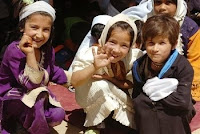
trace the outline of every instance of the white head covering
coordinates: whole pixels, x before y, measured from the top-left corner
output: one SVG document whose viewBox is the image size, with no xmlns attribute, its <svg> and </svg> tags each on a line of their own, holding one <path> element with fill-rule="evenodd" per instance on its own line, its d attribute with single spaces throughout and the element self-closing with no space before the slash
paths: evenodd
<svg viewBox="0 0 200 134">
<path fill-rule="evenodd" d="M 122 10 L 122 13 L 127 15 L 131 17 L 141 18 L 141 19 L 146 21 L 146 19 L 154 15 L 155 15 L 154 8 L 153 9 L 154 5 L 154 0 L 142 0 L 139 4 L 138 6 L 134 6 L 124 10 L 123 12 Z M 186 17 L 187 9 L 187 5 L 185 1 L 183 0 L 177 0 L 177 7 L 176 12 L 174 16 L 175 19 L 179 22 L 180 26 L 182 25 L 185 15 Z"/>
<path fill-rule="evenodd" d="M 135 24 L 135 20 L 137 19 L 133 20 L 135 19 L 130 19 L 127 15 L 121 14 L 119 14 L 117 15 L 113 17 L 111 17 L 113 18 L 109 20 L 104 29 L 99 40 L 99 44 L 103 46 L 106 42 L 106 38 L 108 33 L 109 28 L 114 24 L 117 22 L 121 21 L 126 22 L 133 28 L 134 34 L 133 44 L 135 43 L 137 35 L 137 28 Z"/>
<path fill-rule="evenodd" d="M 111 16 L 107 15 L 97 15 L 97 16 L 93 18 L 91 29 L 95 24 L 99 24 L 98 23 L 106 25 L 106 24 L 109 20 L 109 19 L 113 18 Z"/>
<path fill-rule="evenodd" d="M 53 7 L 46 2 L 42 1 L 37 1 L 33 3 L 26 6 L 20 11 L 19 16 L 19 21 L 20 21 L 33 13 L 40 11 L 46 12 L 47 13 L 51 15 L 53 20 L 54 21 L 56 17 L 55 15 L 55 11 Z"/>
<path fill-rule="evenodd" d="M 96 44 L 96 42 L 93 37 L 92 38 L 91 32 L 92 31 L 90 30 L 85 37 L 82 42 L 78 50 L 78 51 L 82 49 L 83 48 L 87 48 L 91 47 L 95 42 Z M 100 23 L 98 24 L 102 24 L 106 25 L 106 24 L 112 17 L 108 15 L 99 15 L 95 17 L 94 18 L 92 22 L 91 29 L 93 29 L 92 28 L 94 25 Z"/>
<path fill-rule="evenodd" d="M 132 45 L 134 45 L 136 40 L 137 34 L 137 29 L 135 24 L 135 20 L 138 20 L 136 19 L 130 18 L 126 15 L 122 14 L 118 14 L 118 15 L 111 17 L 113 18 L 109 20 L 104 29 L 98 42 L 99 42 L 100 45 L 103 46 L 105 45 L 107 36 L 108 34 L 108 32 L 111 26 L 117 22 L 121 21 L 126 22 L 131 26 L 134 32 L 134 36 L 133 40 Z M 126 56 L 123 60 L 123 61 L 125 65 L 127 70 L 125 71 L 127 71 L 131 68 L 126 67 L 130 64 L 133 64 L 131 63 L 130 63 L 133 53 L 132 54 L 132 50 L 131 48 L 129 52 Z M 114 77 L 112 76 L 114 75 L 110 66 L 112 65 L 108 65 L 108 67 L 104 67 L 102 68 L 110 77 Z"/>
<path fill-rule="evenodd" d="M 144 2 L 141 2 L 139 5 L 130 7 L 121 12 L 123 14 L 127 15 L 132 18 L 136 18 L 137 19 L 145 22 L 147 19 L 147 14 L 149 14 L 152 10 L 153 9 L 151 0 L 148 0 Z"/>
</svg>

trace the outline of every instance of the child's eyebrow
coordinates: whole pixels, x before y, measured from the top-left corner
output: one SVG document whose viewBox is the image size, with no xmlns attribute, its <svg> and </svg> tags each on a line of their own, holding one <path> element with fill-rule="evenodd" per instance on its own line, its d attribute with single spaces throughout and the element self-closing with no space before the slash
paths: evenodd
<svg viewBox="0 0 200 134">
<path fill-rule="evenodd" d="M 154 4 L 156 2 L 162 2 L 162 0 L 154 0 Z"/>
</svg>

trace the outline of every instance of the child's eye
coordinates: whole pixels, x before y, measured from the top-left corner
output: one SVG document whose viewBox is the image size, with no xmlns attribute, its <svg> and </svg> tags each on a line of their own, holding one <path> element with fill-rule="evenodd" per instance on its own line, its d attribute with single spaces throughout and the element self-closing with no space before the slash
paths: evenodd
<svg viewBox="0 0 200 134">
<path fill-rule="evenodd" d="M 35 26 L 31 26 L 32 29 L 37 29 L 37 27 Z"/>
<path fill-rule="evenodd" d="M 152 46 L 155 44 L 152 42 L 147 42 L 147 45 Z"/>
<path fill-rule="evenodd" d="M 154 5 L 161 5 L 162 3 L 163 2 L 159 0 L 155 0 Z"/>
<path fill-rule="evenodd" d="M 166 5 L 174 4 L 172 1 L 168 1 L 167 0 Z"/>
<path fill-rule="evenodd" d="M 163 45 L 167 44 L 164 42 L 159 43 L 162 45 Z"/>
<path fill-rule="evenodd" d="M 49 32 L 51 30 L 47 28 L 48 29 L 44 29 L 45 32 Z"/>
<path fill-rule="evenodd" d="M 110 45 L 115 45 L 115 43 L 111 41 L 106 42 Z"/>
<path fill-rule="evenodd" d="M 125 44 L 123 44 L 122 47 L 125 48 L 129 48 L 129 45 Z"/>
</svg>

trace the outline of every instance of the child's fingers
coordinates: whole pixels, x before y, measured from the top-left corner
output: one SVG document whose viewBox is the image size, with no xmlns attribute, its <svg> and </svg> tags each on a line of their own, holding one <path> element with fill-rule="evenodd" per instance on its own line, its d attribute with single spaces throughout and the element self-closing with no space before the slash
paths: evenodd
<svg viewBox="0 0 200 134">
<path fill-rule="evenodd" d="M 102 49 L 101 51 L 102 47 L 100 46 L 98 46 L 97 53 L 98 55 L 102 53 Z"/>
<path fill-rule="evenodd" d="M 108 56 L 109 58 L 111 55 L 111 53 L 113 49 L 114 48 L 108 47 L 106 53 Z"/>
<path fill-rule="evenodd" d="M 32 42 L 31 36 L 30 38 L 26 33 L 25 34 L 24 32 L 21 40 L 21 44 L 25 47 L 31 46 Z"/>
<path fill-rule="evenodd" d="M 96 53 L 94 48 L 92 48 L 92 53 L 95 58 L 96 54 Z"/>
<path fill-rule="evenodd" d="M 37 48 L 37 45 L 35 41 L 32 42 L 32 47 L 35 48 Z"/>
</svg>

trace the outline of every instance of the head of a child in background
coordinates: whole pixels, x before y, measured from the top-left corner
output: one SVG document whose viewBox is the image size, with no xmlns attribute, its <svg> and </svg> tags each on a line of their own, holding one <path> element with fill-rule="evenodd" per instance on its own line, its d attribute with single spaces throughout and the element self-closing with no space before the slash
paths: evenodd
<svg viewBox="0 0 200 134">
<path fill-rule="evenodd" d="M 141 35 L 142 27 L 144 23 L 144 22 L 140 20 L 136 20 L 135 22 L 137 29 L 137 38 L 135 44 L 134 43 L 133 48 L 137 48 L 143 50 L 144 50 L 144 45 L 142 43 Z"/>
<path fill-rule="evenodd" d="M 98 43 L 98 40 L 100 37 L 103 30 L 105 26 L 106 25 L 99 23 L 95 24 L 91 29 L 91 34 L 96 40 Z"/>
<path fill-rule="evenodd" d="M 134 21 L 130 19 L 125 15 L 120 14 L 115 16 L 114 16 L 106 25 L 100 38 L 100 42 L 102 42 L 102 37 L 105 36 L 105 31 L 107 31 L 107 34 L 104 41 L 105 41 L 105 45 L 104 43 L 100 43 L 101 45 L 104 44 L 105 51 L 108 55 L 108 57 L 113 57 L 112 63 L 115 63 L 121 60 L 126 57 L 133 44 L 135 43 L 136 37 L 135 33 L 137 33 L 137 30 Z"/>
<path fill-rule="evenodd" d="M 46 50 L 46 48 L 50 46 L 52 39 L 51 37 L 53 36 L 53 23 L 55 19 L 55 12 L 54 8 L 47 3 L 43 1 L 35 1 L 37 2 L 26 4 L 22 4 L 21 10 L 19 13 L 19 26 L 17 30 L 17 35 L 18 39 L 19 39 L 25 34 L 30 37 L 30 40 L 34 43 L 36 48 L 44 48 L 42 49 Z M 46 44 L 48 45 L 43 45 Z"/>
<path fill-rule="evenodd" d="M 155 14 L 166 14 L 172 17 L 175 15 L 177 7 L 177 0 L 154 0 L 154 10 Z"/>
<path fill-rule="evenodd" d="M 169 57 L 172 51 L 173 50 L 174 50 L 177 44 L 179 33 L 180 28 L 178 22 L 172 17 L 165 15 L 161 14 L 150 17 L 144 24 L 142 30 L 142 40 L 145 45 L 146 49 L 148 55 L 152 61 L 153 62 L 160 65 L 164 64 Z"/>
</svg>

